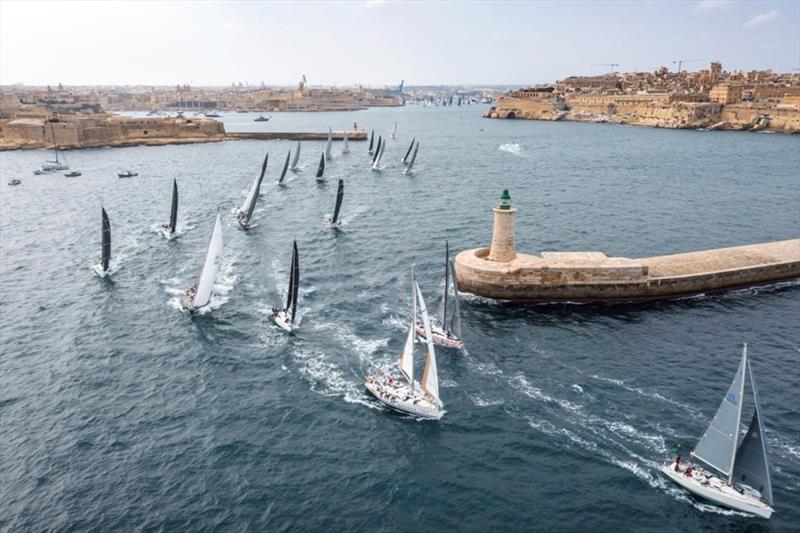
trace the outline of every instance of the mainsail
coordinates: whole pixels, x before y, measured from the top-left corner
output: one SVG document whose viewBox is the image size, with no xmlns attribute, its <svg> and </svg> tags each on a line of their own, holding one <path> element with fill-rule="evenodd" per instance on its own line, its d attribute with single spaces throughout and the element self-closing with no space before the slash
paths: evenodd
<svg viewBox="0 0 800 533">
<path fill-rule="evenodd" d="M 324 152 L 321 156 L 321 157 L 316 177 L 319 180 L 324 179 L 325 161 L 325 156 Z"/>
<path fill-rule="evenodd" d="M 348 153 L 350 152 L 348 135 L 346 131 L 344 132 L 343 141 L 343 148 L 342 153 Z"/>
<path fill-rule="evenodd" d="M 286 175 L 288 169 L 291 155 L 291 150 L 288 151 L 285 163 L 280 176 L 277 182 L 278 184 L 282 183 Z"/>
<path fill-rule="evenodd" d="M 405 168 L 405 173 L 409 173 L 412 169 L 417 156 L 419 146 L 419 142 L 417 142 L 417 144 L 414 150 L 414 152 L 411 159 L 408 164 L 406 170 Z"/>
<path fill-rule="evenodd" d="M 379 145 L 373 163 L 373 169 L 379 169 L 379 167 L 383 154 L 385 151 L 386 142 L 381 143 L 379 138 Z"/>
<path fill-rule="evenodd" d="M 381 151 L 382 143 L 382 138 L 380 135 L 378 141 L 373 158 L 373 167 Z"/>
<path fill-rule="evenodd" d="M 416 283 L 414 271 L 412 267 L 412 316 L 407 337 L 401 357 L 397 364 L 403 375 L 413 387 L 414 382 L 413 377 L 413 362 L 416 322 Z"/>
<path fill-rule="evenodd" d="M 244 223 L 245 225 L 249 224 L 251 218 L 254 211 L 257 199 L 259 194 L 262 181 L 266 170 L 268 159 L 268 152 L 263 163 L 261 172 L 252 185 L 245 202 L 240 211 L 245 213 L 244 218 Z"/>
<path fill-rule="evenodd" d="M 452 259 L 449 262 L 450 273 L 453 289 L 453 310 L 451 318 L 450 327 L 449 331 L 456 337 L 460 339 L 461 337 L 460 308 L 457 279 L 455 274 L 454 263 Z"/>
<path fill-rule="evenodd" d="M 394 128 L 391 135 L 391 138 L 394 139 L 396 138 L 397 124 L 397 123 L 395 120 L 394 127 Z"/>
<path fill-rule="evenodd" d="M 331 156 L 332 142 L 332 130 L 329 126 L 329 129 L 326 147 L 325 152 L 325 156 L 328 158 L 332 157 Z"/>
<path fill-rule="evenodd" d="M 441 406 L 441 400 L 439 399 L 438 380 L 438 375 L 434 347 L 431 330 L 430 322 L 425 303 L 420 289 L 415 280 L 415 288 L 420 307 L 427 343 L 427 351 L 428 353 L 421 383 L 422 388 L 434 399 L 439 406 Z"/>
<path fill-rule="evenodd" d="M 738 370 L 724 398 L 707 430 L 691 454 L 728 477 L 729 482 L 733 474 L 734 460 L 737 448 L 740 421 L 741 417 L 745 379 L 745 370 L 747 361 L 745 348 Z"/>
<path fill-rule="evenodd" d="M 368 152 L 369 154 L 373 154 L 374 131 L 375 130 L 371 130 L 370 139 L 369 143 Z"/>
<path fill-rule="evenodd" d="M 409 155 L 410 155 L 413 148 L 414 148 L 415 138 L 416 137 L 413 137 L 411 143 L 402 161 L 403 165 L 407 164 Z"/>
<path fill-rule="evenodd" d="M 287 313 L 291 308 L 291 322 L 294 323 L 296 313 L 298 292 L 299 288 L 299 256 L 296 241 L 293 241 L 293 248 L 290 271 L 290 276 L 286 307 Z"/>
<path fill-rule="evenodd" d="M 291 165 L 291 170 L 297 170 L 299 161 L 300 153 L 300 141 L 298 141 L 297 144 L 295 153 Z"/>
<path fill-rule="evenodd" d="M 755 410 L 746 434 L 736 453 L 733 474 L 733 480 L 745 484 L 761 492 L 761 496 L 772 506 L 773 500 L 768 458 L 768 447 L 757 389 L 750 362 L 748 361 L 748 374 L 753 395 Z"/>
<path fill-rule="evenodd" d="M 435 314 L 434 317 L 444 328 L 446 324 L 447 303 L 449 288 L 449 277 L 450 273 L 449 266 L 449 244 L 446 240 L 446 244 L 444 268 L 445 275 L 443 293 Z"/>
<path fill-rule="evenodd" d="M 344 190 L 344 183 L 343 179 L 339 179 L 338 182 L 337 196 L 333 216 L 331 222 L 332 224 L 336 224 L 339 220 L 339 216 L 343 198 Z"/>
<path fill-rule="evenodd" d="M 223 240 L 222 231 L 219 213 L 217 213 L 216 219 L 203 268 L 194 299 L 193 308 L 199 308 L 204 307 L 209 303 L 212 289 L 221 261 L 223 245 Z"/>
<path fill-rule="evenodd" d="M 171 212 L 169 226 L 171 235 L 176 232 L 177 219 L 178 203 L 178 192 L 177 183 L 174 178 L 173 183 L 172 199 L 171 208 Z"/>
<path fill-rule="evenodd" d="M 111 253 L 111 237 L 110 222 L 105 209 L 101 207 L 101 236 L 102 250 L 101 263 L 103 272 L 108 272 Z"/>
</svg>

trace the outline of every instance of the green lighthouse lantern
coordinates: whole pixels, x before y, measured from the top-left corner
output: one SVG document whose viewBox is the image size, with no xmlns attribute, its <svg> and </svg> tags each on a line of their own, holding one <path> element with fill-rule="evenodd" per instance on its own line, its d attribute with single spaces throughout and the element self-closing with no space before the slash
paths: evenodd
<svg viewBox="0 0 800 533">
<path fill-rule="evenodd" d="M 511 207 L 510 201 L 511 199 L 508 189 L 504 189 L 501 195 L 500 200 L 501 200 L 498 208 L 504 210 L 509 210 Z"/>
</svg>

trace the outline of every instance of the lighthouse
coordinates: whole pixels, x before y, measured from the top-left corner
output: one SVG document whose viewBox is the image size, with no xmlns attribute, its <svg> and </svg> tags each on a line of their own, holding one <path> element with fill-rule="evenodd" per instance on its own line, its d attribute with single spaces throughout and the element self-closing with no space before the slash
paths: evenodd
<svg viewBox="0 0 800 533">
<path fill-rule="evenodd" d="M 511 206 L 510 201 L 511 199 L 507 188 L 502 193 L 499 204 L 493 209 L 494 213 L 494 223 L 492 239 L 488 260 L 495 262 L 508 262 L 516 259 L 515 234 L 515 215 L 517 210 Z"/>
</svg>

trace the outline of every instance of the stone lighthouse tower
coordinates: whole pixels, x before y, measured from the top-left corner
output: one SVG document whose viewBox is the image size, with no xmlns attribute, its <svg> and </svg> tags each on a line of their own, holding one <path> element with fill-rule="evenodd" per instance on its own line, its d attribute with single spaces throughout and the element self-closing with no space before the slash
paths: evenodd
<svg viewBox="0 0 800 533">
<path fill-rule="evenodd" d="M 492 239 L 488 260 L 496 262 L 508 262 L 516 258 L 515 237 L 515 220 L 516 208 L 511 207 L 510 201 L 511 199 L 507 189 L 502 192 L 499 204 L 493 209 L 494 213 L 494 223 Z"/>
</svg>

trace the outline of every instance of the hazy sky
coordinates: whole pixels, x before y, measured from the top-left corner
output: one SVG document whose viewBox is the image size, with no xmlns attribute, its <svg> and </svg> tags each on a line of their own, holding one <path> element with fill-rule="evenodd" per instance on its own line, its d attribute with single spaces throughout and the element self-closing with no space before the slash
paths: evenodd
<svg viewBox="0 0 800 533">
<path fill-rule="evenodd" d="M 622 70 L 649 70 L 677 59 L 703 60 L 686 66 L 693 71 L 716 59 L 728 70 L 767 68 L 785 72 L 800 67 L 800 1 L 729 1 L 725 0 L 594 2 L 407 2 L 391 1 L 313 2 L 71 2 L 65 0 L 54 2 L 0 0 L 0 83 L 55 84 L 161 84 L 226 85 L 235 82 L 293 85 L 305 73 L 311 84 L 397 84 L 403 77 L 407 84 L 522 84 L 554 81 L 571 74 L 597 74 L 610 70 L 601 63 L 619 63 Z"/>
</svg>

